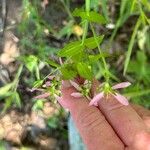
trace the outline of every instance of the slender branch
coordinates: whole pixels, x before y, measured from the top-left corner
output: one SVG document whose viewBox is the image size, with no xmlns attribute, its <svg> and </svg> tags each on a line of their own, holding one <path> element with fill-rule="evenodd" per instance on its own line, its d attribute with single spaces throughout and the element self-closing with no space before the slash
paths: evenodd
<svg viewBox="0 0 150 150">
<path fill-rule="evenodd" d="M 105 59 L 102 55 L 102 60 L 104 67 L 104 68 L 106 72 L 106 76 L 105 77 L 107 83 L 109 80 L 109 75 L 110 77 L 109 72 L 109 70 Z M 90 26 L 95 40 L 100 54 L 102 54 L 102 51 L 99 44 L 97 40 L 97 36 L 94 29 L 92 24 L 90 22 Z"/>
</svg>

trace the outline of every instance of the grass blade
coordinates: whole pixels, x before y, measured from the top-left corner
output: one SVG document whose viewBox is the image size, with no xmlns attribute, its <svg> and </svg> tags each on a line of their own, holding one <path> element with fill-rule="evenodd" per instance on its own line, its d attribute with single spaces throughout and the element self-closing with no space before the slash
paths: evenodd
<svg viewBox="0 0 150 150">
<path fill-rule="evenodd" d="M 133 32 L 131 38 L 128 49 L 125 61 L 123 74 L 125 75 L 128 67 L 131 55 L 133 46 L 134 44 L 135 39 L 139 26 L 140 28 L 141 22 L 141 15 L 138 19 Z"/>
</svg>

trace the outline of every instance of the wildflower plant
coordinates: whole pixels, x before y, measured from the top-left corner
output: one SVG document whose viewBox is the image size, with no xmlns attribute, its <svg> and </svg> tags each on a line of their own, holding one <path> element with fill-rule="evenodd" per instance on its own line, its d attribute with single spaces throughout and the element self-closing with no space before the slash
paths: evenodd
<svg viewBox="0 0 150 150">
<path fill-rule="evenodd" d="M 69 80 L 71 85 L 76 88 L 77 92 L 71 94 L 71 96 L 79 98 L 79 97 L 86 96 L 89 101 L 89 105 L 93 105 L 96 106 L 98 105 L 98 101 L 105 97 L 107 98 L 108 95 L 113 95 L 116 99 L 117 100 L 124 105 L 128 105 L 128 102 L 126 98 L 118 93 L 116 90 L 122 88 L 128 87 L 130 84 L 129 82 L 125 82 L 117 84 L 118 85 L 112 86 L 110 85 L 111 81 L 111 74 L 108 66 L 105 59 L 108 55 L 102 51 L 100 45 L 103 41 L 104 35 L 97 35 L 95 31 L 94 25 L 97 24 L 106 24 L 107 22 L 104 16 L 103 16 L 96 12 L 92 10 L 90 10 L 90 0 L 86 0 L 85 3 L 85 9 L 78 9 L 80 8 L 75 9 L 73 13 L 71 14 L 75 17 L 79 17 L 81 20 L 81 24 L 83 27 L 83 34 L 81 40 L 79 37 L 77 41 L 75 41 L 71 42 L 65 45 L 58 53 L 59 60 L 60 64 L 55 63 L 51 59 L 49 64 L 57 68 L 46 77 L 49 77 L 54 76 L 55 74 L 56 77 L 52 79 L 47 83 L 46 81 L 44 85 L 45 89 L 43 94 L 36 97 L 37 98 L 44 98 L 48 96 L 52 96 L 58 99 L 60 99 L 61 95 L 60 88 L 61 82 L 64 80 Z M 101 87 L 98 87 L 98 93 L 96 96 L 92 97 L 90 92 L 93 79 L 95 76 L 93 69 L 93 65 L 100 60 L 102 62 L 104 70 L 104 83 L 99 86 Z M 78 84 L 75 82 L 77 78 L 81 78 L 85 81 L 81 84 Z M 93 36 L 92 37 L 88 37 L 88 31 L 91 31 Z M 57 77 L 58 75 L 58 79 L 56 79 Z M 43 80 L 44 82 L 46 78 Z"/>
</svg>

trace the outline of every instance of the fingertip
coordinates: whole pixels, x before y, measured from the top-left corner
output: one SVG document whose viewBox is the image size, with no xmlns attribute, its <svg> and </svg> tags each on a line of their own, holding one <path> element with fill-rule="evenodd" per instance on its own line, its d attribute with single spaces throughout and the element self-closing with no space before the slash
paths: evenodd
<svg viewBox="0 0 150 150">
<path fill-rule="evenodd" d="M 69 81 L 70 80 L 62 80 L 62 88 L 68 88 L 72 86 Z"/>
</svg>

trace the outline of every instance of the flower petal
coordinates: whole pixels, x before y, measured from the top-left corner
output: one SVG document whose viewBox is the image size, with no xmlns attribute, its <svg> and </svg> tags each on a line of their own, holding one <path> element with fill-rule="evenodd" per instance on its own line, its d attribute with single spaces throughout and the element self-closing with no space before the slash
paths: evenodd
<svg viewBox="0 0 150 150">
<path fill-rule="evenodd" d="M 112 89 L 116 89 L 125 88 L 131 85 L 131 83 L 129 82 L 124 82 L 117 84 L 113 86 L 112 85 Z"/>
<path fill-rule="evenodd" d="M 83 95 L 81 93 L 77 92 L 73 92 L 71 95 L 72 97 L 79 98 L 83 97 Z"/>
<path fill-rule="evenodd" d="M 52 75 L 47 77 L 49 80 L 53 80 L 55 77 L 56 76 Z"/>
<path fill-rule="evenodd" d="M 116 93 L 112 95 L 122 104 L 126 106 L 130 104 L 129 103 L 126 97 L 125 97 L 120 94 Z"/>
<path fill-rule="evenodd" d="M 80 91 L 81 89 L 79 85 L 75 82 L 71 80 L 70 81 L 71 85 L 77 90 Z"/>
<path fill-rule="evenodd" d="M 92 106 L 92 105 L 97 106 L 98 105 L 98 101 L 101 100 L 104 95 L 104 92 L 102 92 L 94 96 L 94 98 L 90 101 L 89 105 Z"/>
<path fill-rule="evenodd" d="M 44 90 L 45 89 L 37 88 L 33 88 L 31 89 L 27 88 L 27 91 L 32 92 L 36 91 L 40 91 L 43 92 Z"/>
<path fill-rule="evenodd" d="M 62 80 L 62 84 L 64 88 L 68 88 L 72 86 L 70 82 L 67 80 Z"/>
<path fill-rule="evenodd" d="M 43 99 L 48 97 L 49 95 L 50 97 L 50 93 L 46 93 L 39 95 L 33 98 L 38 99 Z"/>
<path fill-rule="evenodd" d="M 50 83 L 52 82 L 48 81 L 42 86 L 44 87 L 48 87 L 52 84 Z"/>
</svg>

